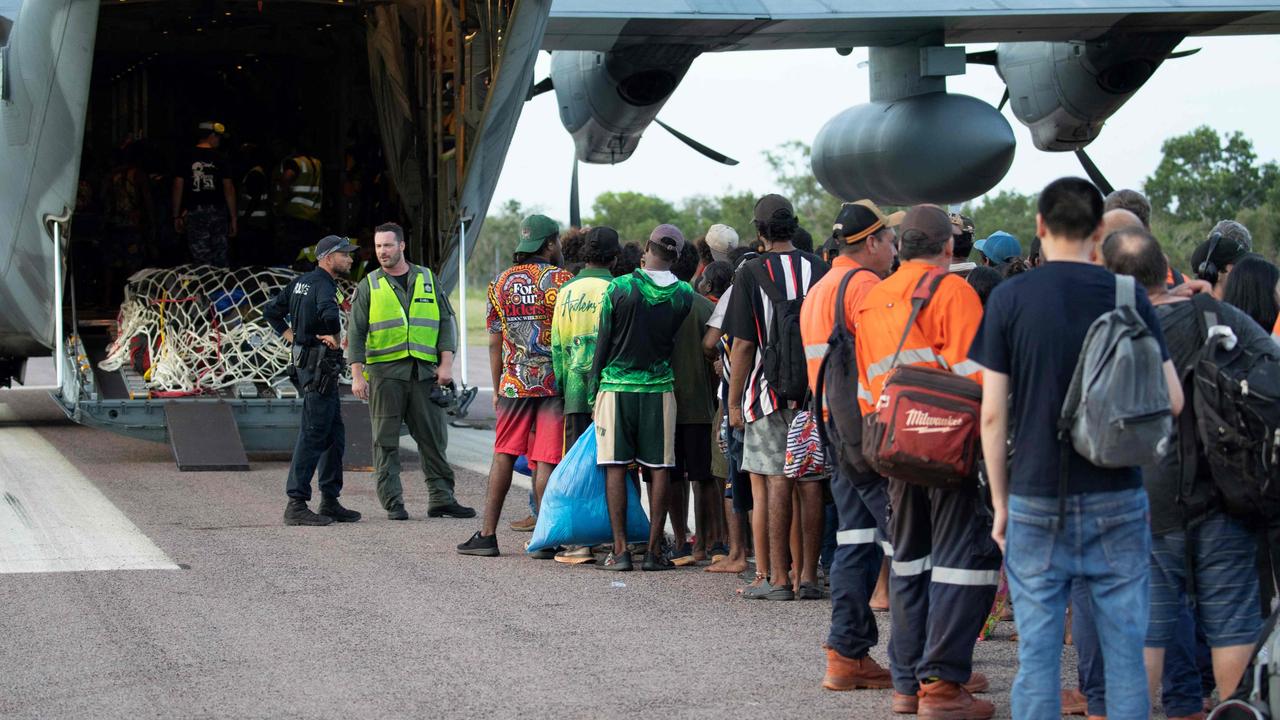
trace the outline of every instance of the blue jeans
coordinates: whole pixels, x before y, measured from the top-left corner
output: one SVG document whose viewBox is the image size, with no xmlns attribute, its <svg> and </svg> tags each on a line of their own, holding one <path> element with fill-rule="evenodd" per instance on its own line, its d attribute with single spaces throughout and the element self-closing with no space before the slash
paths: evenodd
<svg viewBox="0 0 1280 720">
<path fill-rule="evenodd" d="M 1198 627 L 1189 606 L 1183 603 L 1174 637 L 1166 647 L 1162 680 L 1162 706 L 1167 716 L 1190 716 L 1203 708 L 1203 698 L 1212 694 L 1214 683 L 1209 647 Z M 1078 659 L 1079 688 L 1086 697 L 1088 714 L 1094 716 L 1107 716 L 1104 664 L 1094 622 L 1091 604 L 1083 581 L 1076 581 L 1072 587 L 1073 633 Z"/>
<path fill-rule="evenodd" d="M 1061 717 L 1059 678 L 1066 605 L 1074 580 L 1081 580 L 1089 596 L 1105 665 L 1107 710 L 1110 720 L 1146 720 L 1149 708 L 1143 649 L 1149 615 L 1150 533 L 1148 499 L 1144 489 L 1068 496 L 1064 518 L 1059 519 L 1057 497 L 1012 496 L 1009 501 L 1006 567 L 1019 635 L 1019 669 L 1012 688 L 1011 709 L 1015 718 Z"/>
<path fill-rule="evenodd" d="M 1071 583 L 1072 633 L 1077 654 L 1077 668 L 1080 691 L 1086 696 L 1088 714 L 1094 716 L 1106 716 L 1104 663 L 1095 624 L 1092 603 L 1086 583 L 1080 578 Z"/>
</svg>

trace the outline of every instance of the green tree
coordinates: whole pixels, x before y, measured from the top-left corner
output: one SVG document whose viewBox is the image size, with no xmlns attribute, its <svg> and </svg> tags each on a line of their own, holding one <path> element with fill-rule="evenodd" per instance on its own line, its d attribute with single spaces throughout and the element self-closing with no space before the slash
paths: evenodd
<svg viewBox="0 0 1280 720">
<path fill-rule="evenodd" d="M 703 235 L 710 226 L 716 224 L 724 224 L 735 229 L 744 242 L 754 238 L 751 221 L 755 200 L 754 194 L 748 191 L 740 191 L 713 197 L 707 196 L 693 196 L 680 203 L 675 224 L 682 229 L 690 240 Z"/>
<path fill-rule="evenodd" d="M 765 159 L 775 174 L 780 193 L 792 202 L 802 226 L 814 236 L 815 247 L 820 246 L 830 234 L 830 229 L 841 207 L 841 201 L 824 189 L 813 174 L 811 164 L 811 146 L 796 139 L 782 144 L 776 150 L 764 152 Z M 746 222 L 752 218 L 748 214 Z"/>
<path fill-rule="evenodd" d="M 1021 242 L 1024 257 L 1029 250 L 1031 241 L 1035 236 L 1035 223 L 1037 196 L 1003 190 L 994 194 L 989 194 L 977 201 L 966 203 L 960 210 L 961 214 L 973 218 L 975 227 L 975 241 L 988 236 L 999 229 L 1012 234 Z"/>
<path fill-rule="evenodd" d="M 593 215 L 584 222 L 588 226 L 609 226 L 616 230 L 623 242 L 644 242 L 653 228 L 662 223 L 671 223 L 680 220 L 672 203 L 656 196 L 627 191 L 629 192 L 606 192 L 599 195 L 592 204 Z"/>
<path fill-rule="evenodd" d="M 1201 126 L 1188 133 L 1167 139 L 1162 146 L 1163 158 L 1153 174 L 1145 182 L 1144 189 L 1154 209 L 1174 216 L 1181 222 L 1197 220 L 1212 223 L 1225 218 L 1234 218 L 1242 210 L 1259 207 L 1280 190 L 1280 170 L 1275 162 L 1259 163 L 1251 141 L 1238 132 L 1232 132 L 1223 138 L 1212 128 Z"/>
</svg>

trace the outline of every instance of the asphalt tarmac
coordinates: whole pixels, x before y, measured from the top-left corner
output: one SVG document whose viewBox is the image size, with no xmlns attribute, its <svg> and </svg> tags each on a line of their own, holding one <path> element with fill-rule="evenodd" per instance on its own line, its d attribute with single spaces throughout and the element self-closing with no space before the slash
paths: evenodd
<svg viewBox="0 0 1280 720">
<path fill-rule="evenodd" d="M 24 443 L 59 456 L 39 460 L 88 482 L 177 568 L 0 573 L 0 717 L 472 717 L 889 718 L 889 691 L 827 692 L 819 687 L 826 662 L 821 647 L 830 615 L 829 601 L 753 602 L 736 598 L 737 578 L 687 569 L 658 573 L 610 573 L 524 558 L 519 549 L 528 536 L 506 531 L 506 521 L 524 516 L 525 492 L 510 493 L 499 538 L 504 555 L 496 559 L 458 556 L 453 547 L 479 528 L 478 520 L 425 519 L 426 492 L 416 468 L 404 476 L 409 522 L 391 522 L 378 508 L 369 474 L 349 474 L 343 501 L 366 516 L 360 523 L 316 528 L 282 526 L 284 462 L 255 462 L 248 473 L 178 473 L 168 446 L 138 441 L 68 423 L 42 390 L 0 390 L 0 433 L 35 432 Z M 1007 697 L 1017 658 L 1012 623 L 1002 623 L 993 640 L 977 644 L 976 669 L 989 675 L 999 717 L 1009 717 Z M 40 503 L 40 477 L 25 477 L 13 456 L 0 458 L 10 486 L 26 488 L 26 513 L 59 516 L 61 509 Z M 475 471 L 459 469 L 458 499 L 480 509 L 485 479 Z M 880 616 L 882 643 L 872 654 L 884 665 L 888 616 Z M 14 537 L 0 536 L 0 563 L 13 552 Z M 93 517 L 51 518 L 81 526 L 97 523 Z M 1074 674 L 1070 649 L 1064 656 L 1064 675 Z"/>
</svg>

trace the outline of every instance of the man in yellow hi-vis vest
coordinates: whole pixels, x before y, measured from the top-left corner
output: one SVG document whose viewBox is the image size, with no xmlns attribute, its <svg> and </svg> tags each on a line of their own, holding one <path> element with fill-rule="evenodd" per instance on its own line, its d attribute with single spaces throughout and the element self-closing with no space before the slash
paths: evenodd
<svg viewBox="0 0 1280 720">
<path fill-rule="evenodd" d="M 319 235 L 322 223 L 323 175 L 321 162 L 318 158 L 299 152 L 286 157 L 281 163 L 277 172 L 276 199 L 276 214 L 280 221 L 284 246 L 280 251 L 284 258 L 292 258 L 295 253 Z"/>
<path fill-rule="evenodd" d="M 455 345 L 454 314 L 445 295 L 437 293 L 435 276 L 429 269 L 406 262 L 404 235 L 401 226 L 388 222 L 375 229 L 375 247 L 380 267 L 358 284 L 348 325 L 348 358 L 352 370 L 354 395 L 369 402 L 372 422 L 376 489 L 379 499 L 391 520 L 407 520 L 400 479 L 399 430 L 404 422 L 417 445 L 429 494 L 428 517 L 474 518 L 475 510 L 458 504 L 454 495 L 454 474 L 445 457 L 447 426 L 444 409 L 430 401 L 432 387 L 451 385 Z"/>
</svg>

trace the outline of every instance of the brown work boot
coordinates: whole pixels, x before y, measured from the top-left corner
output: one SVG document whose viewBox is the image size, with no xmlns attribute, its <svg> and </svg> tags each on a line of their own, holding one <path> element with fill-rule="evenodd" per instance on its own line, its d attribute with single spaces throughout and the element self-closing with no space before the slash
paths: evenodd
<svg viewBox="0 0 1280 720">
<path fill-rule="evenodd" d="M 994 715 L 993 703 L 975 698 L 959 684 L 942 680 L 934 682 L 922 685 L 919 693 L 918 716 L 923 719 L 932 720 L 987 720 Z"/>
<path fill-rule="evenodd" d="M 509 526 L 512 531 L 521 532 L 533 532 L 536 526 L 536 518 L 530 515 L 523 519 L 510 522 Z"/>
<path fill-rule="evenodd" d="M 985 693 L 989 688 L 990 683 L 988 679 L 984 674 L 977 672 L 971 672 L 971 676 L 969 680 L 962 684 L 963 689 L 971 694 L 976 694 Z"/>
<path fill-rule="evenodd" d="M 1082 716 L 1087 715 L 1087 698 L 1080 690 L 1072 688 L 1061 690 L 1061 706 L 1063 715 L 1078 715 Z"/>
<path fill-rule="evenodd" d="M 869 655 L 856 659 L 844 656 L 834 649 L 827 647 L 827 669 L 822 685 L 826 689 L 836 691 L 845 691 L 857 689 L 886 689 L 892 687 L 892 680 L 889 672 L 877 664 Z"/>
<path fill-rule="evenodd" d="M 892 696 L 891 703 L 891 709 L 893 713 L 902 714 L 917 714 L 919 698 L 916 694 L 904 694 L 900 693 L 895 690 Z"/>
</svg>

